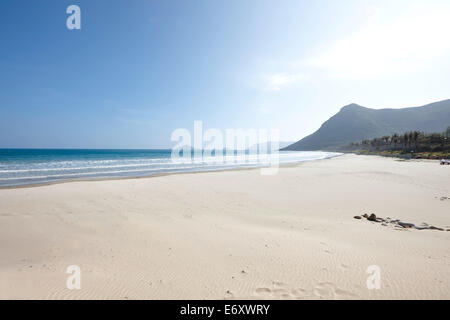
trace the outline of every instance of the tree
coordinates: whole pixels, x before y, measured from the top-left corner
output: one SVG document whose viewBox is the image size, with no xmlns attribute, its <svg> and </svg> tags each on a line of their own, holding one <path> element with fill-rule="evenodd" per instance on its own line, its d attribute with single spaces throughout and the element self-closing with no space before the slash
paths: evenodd
<svg viewBox="0 0 450 320">
<path fill-rule="evenodd" d="M 419 135 L 419 132 L 418 131 L 414 131 L 413 133 L 414 147 L 414 151 L 417 152 L 417 143 Z"/>
<path fill-rule="evenodd" d="M 404 148 L 408 147 L 407 146 L 408 140 L 408 134 L 406 133 L 405 132 L 403 136 L 403 140 Z"/>
<path fill-rule="evenodd" d="M 409 132 L 408 136 L 409 142 L 409 148 L 411 148 L 411 145 L 413 141 L 413 132 L 411 132 L 413 131 Z"/>
<path fill-rule="evenodd" d="M 438 133 L 427 133 L 419 131 L 411 131 L 400 134 L 394 134 L 391 136 L 386 136 L 370 139 L 365 139 L 361 141 L 361 148 L 370 151 L 381 150 L 396 153 L 399 151 L 403 153 L 415 152 L 415 156 L 423 157 L 425 152 L 429 153 L 428 157 L 448 157 L 450 154 L 450 138 L 446 133 L 450 133 L 450 129 L 447 129 L 447 132 Z M 409 150 L 407 146 L 411 147 Z"/>
<path fill-rule="evenodd" d="M 398 137 L 399 138 L 397 133 L 394 133 L 391 138 L 391 144 L 393 141 L 394 145 L 394 149 L 395 148 L 398 141 Z"/>
</svg>

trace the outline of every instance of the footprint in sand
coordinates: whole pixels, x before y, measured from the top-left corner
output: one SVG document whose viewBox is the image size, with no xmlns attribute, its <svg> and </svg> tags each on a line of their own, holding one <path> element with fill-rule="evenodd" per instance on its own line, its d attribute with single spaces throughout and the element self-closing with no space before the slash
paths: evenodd
<svg viewBox="0 0 450 320">
<path fill-rule="evenodd" d="M 255 290 L 255 294 L 258 298 L 263 299 L 284 299 L 284 300 L 288 299 L 292 299 L 294 298 L 290 292 L 288 290 L 284 289 L 271 289 L 264 287 Z"/>
<path fill-rule="evenodd" d="M 264 299 L 281 299 L 285 300 L 298 299 L 306 298 L 310 295 L 305 289 L 301 288 L 297 288 L 293 289 L 287 284 L 280 282 L 273 282 L 270 287 L 265 287 L 257 288 L 254 293 L 257 298 Z"/>
<path fill-rule="evenodd" d="M 295 288 L 291 287 L 287 284 L 280 282 L 274 282 L 270 286 L 257 288 L 254 292 L 254 297 L 261 299 L 309 299 L 313 298 L 326 299 L 353 299 L 358 298 L 358 295 L 340 288 L 331 282 L 320 282 L 313 288 L 309 290 L 302 288 Z"/>
<path fill-rule="evenodd" d="M 314 294 L 315 296 L 320 298 L 321 299 L 344 299 L 355 298 L 359 297 L 357 295 L 339 288 L 337 286 L 330 282 L 322 282 L 317 285 L 314 290 Z"/>
<path fill-rule="evenodd" d="M 294 297 L 294 298 L 298 299 L 305 298 L 309 296 L 309 294 L 307 290 L 302 288 L 292 289 L 291 293 Z"/>
<path fill-rule="evenodd" d="M 257 288 L 255 291 L 255 293 L 257 296 L 266 297 L 268 298 L 271 297 L 272 293 L 271 289 L 263 287 L 264 288 Z"/>
</svg>

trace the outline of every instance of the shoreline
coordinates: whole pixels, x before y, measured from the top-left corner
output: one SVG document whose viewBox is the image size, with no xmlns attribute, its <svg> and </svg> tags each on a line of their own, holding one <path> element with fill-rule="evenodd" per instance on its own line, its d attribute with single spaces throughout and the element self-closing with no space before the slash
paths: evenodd
<svg viewBox="0 0 450 320">
<path fill-rule="evenodd" d="M 104 181 L 127 180 L 142 179 L 159 177 L 172 175 L 183 174 L 189 174 L 206 173 L 219 172 L 239 170 L 252 170 L 265 168 L 269 168 L 269 166 L 256 166 L 254 167 L 239 167 L 223 169 L 217 169 L 198 171 L 190 171 L 170 172 L 156 173 L 152 175 L 137 176 L 121 177 L 99 178 L 85 179 L 79 178 L 81 179 L 66 179 L 59 181 L 55 181 L 43 183 L 29 184 L 24 185 L 8 186 L 0 186 L 0 190 L 18 189 L 39 187 L 55 185 L 56 184 L 60 184 L 76 182 L 89 182 Z M 279 164 L 278 168 L 286 167 L 297 166 L 305 162 L 317 161 L 321 161 L 335 158 L 344 155 L 345 153 L 340 154 L 331 156 L 326 158 L 320 159 L 300 161 L 291 163 Z"/>
</svg>

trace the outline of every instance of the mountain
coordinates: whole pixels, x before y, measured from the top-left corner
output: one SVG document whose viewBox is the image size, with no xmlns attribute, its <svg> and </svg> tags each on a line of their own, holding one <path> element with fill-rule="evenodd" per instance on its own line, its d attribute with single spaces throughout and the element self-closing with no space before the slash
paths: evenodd
<svg viewBox="0 0 450 320">
<path fill-rule="evenodd" d="M 450 99 L 419 107 L 415 107 L 398 109 L 372 109 L 353 104 L 347 105 L 323 124 L 317 131 L 295 143 L 286 147 L 281 150 L 335 150 L 352 142 L 358 142 L 364 139 L 370 139 L 396 133 L 402 133 L 415 130 L 427 132 L 444 132 L 450 124 Z"/>
</svg>

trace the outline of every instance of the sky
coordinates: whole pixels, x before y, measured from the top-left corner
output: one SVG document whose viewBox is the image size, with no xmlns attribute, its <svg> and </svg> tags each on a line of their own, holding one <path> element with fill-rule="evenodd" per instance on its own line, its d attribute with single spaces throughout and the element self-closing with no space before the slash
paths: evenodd
<svg viewBox="0 0 450 320">
<path fill-rule="evenodd" d="M 320 0 L 316 1 L 286 0 L 135 0 L 131 1 L 121 0 L 1 0 L 0 5 L 0 148 L 172 148 L 171 133 L 178 128 L 193 130 L 194 120 L 203 121 L 204 129 L 278 129 L 281 141 L 296 141 L 318 129 L 321 124 L 347 104 L 353 103 L 372 108 L 395 108 L 417 106 L 450 98 L 450 1 L 378 0 Z M 81 29 L 68 30 L 66 7 L 75 4 L 81 8 Z"/>
</svg>

